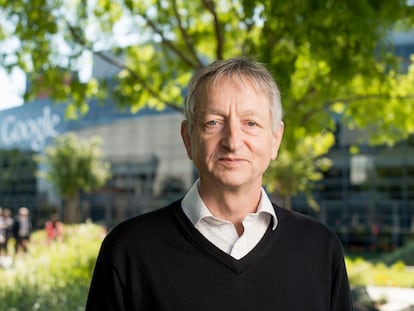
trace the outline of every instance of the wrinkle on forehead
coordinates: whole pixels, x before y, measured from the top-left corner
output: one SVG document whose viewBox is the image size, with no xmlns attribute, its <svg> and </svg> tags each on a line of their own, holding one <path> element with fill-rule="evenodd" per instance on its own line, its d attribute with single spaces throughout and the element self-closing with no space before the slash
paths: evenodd
<svg viewBox="0 0 414 311">
<path fill-rule="evenodd" d="M 255 80 L 251 79 L 247 74 L 235 73 L 231 75 L 221 75 L 211 79 L 205 83 L 202 89 L 200 89 L 198 104 L 193 109 L 197 112 L 195 116 L 196 123 L 201 123 L 206 114 L 213 114 L 220 115 L 224 112 L 218 107 L 215 108 L 211 107 L 206 108 L 206 101 L 214 100 L 213 97 L 220 93 L 216 93 L 223 91 L 223 87 L 230 86 L 233 88 L 233 92 L 238 93 L 238 90 L 248 89 L 249 91 L 254 93 L 259 96 L 264 96 L 268 101 L 270 115 L 273 123 L 272 112 L 270 101 L 263 89 Z M 243 111 L 243 115 L 255 115 L 257 111 L 253 110 Z"/>
<path fill-rule="evenodd" d="M 244 88 L 248 87 L 252 87 L 254 91 L 258 94 L 265 95 L 268 99 L 268 96 L 264 90 L 264 87 L 259 84 L 255 79 L 253 79 L 248 75 L 244 73 L 237 72 L 230 75 L 228 74 L 223 74 L 215 76 L 215 77 L 207 82 L 205 86 L 205 90 L 209 92 L 212 88 L 216 88 L 218 84 L 222 83 L 224 79 L 225 80 L 230 81 Z"/>
</svg>

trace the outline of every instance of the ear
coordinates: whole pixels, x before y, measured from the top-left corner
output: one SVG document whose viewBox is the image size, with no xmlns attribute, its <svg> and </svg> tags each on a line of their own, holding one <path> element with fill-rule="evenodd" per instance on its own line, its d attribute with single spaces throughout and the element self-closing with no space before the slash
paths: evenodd
<svg viewBox="0 0 414 311">
<path fill-rule="evenodd" d="M 191 139 L 188 128 L 188 124 L 186 120 L 183 120 L 181 124 L 181 135 L 184 145 L 186 149 L 187 155 L 190 160 L 192 160 L 192 152 L 191 143 Z"/>
<path fill-rule="evenodd" d="M 285 123 L 281 122 L 278 129 L 275 130 L 273 134 L 272 145 L 271 159 L 273 160 L 277 158 L 279 148 L 282 140 L 284 129 L 284 124 Z"/>
</svg>

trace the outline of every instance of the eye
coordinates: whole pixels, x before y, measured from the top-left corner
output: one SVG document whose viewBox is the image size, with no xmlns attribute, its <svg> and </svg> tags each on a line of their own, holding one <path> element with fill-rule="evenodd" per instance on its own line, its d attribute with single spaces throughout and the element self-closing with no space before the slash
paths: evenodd
<svg viewBox="0 0 414 311">
<path fill-rule="evenodd" d="M 219 130 L 222 127 L 223 123 L 223 119 L 215 115 L 209 115 L 204 117 L 204 120 L 202 120 L 202 128 L 206 131 L 210 132 Z"/>
<path fill-rule="evenodd" d="M 218 121 L 216 120 L 211 120 L 207 122 L 206 121 L 206 126 L 214 126 L 218 124 Z"/>
<path fill-rule="evenodd" d="M 246 122 L 247 126 L 252 127 L 256 127 L 258 124 L 256 122 L 252 121 L 248 121 Z"/>
</svg>

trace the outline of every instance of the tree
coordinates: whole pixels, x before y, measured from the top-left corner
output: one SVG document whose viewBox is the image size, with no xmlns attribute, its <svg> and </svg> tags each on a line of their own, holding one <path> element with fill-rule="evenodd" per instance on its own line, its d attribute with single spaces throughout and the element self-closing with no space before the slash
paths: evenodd
<svg viewBox="0 0 414 311">
<path fill-rule="evenodd" d="M 101 139 L 97 137 L 93 137 L 89 139 L 82 139 L 76 136 L 74 133 L 68 132 L 56 138 L 54 144 L 46 148 L 43 155 L 37 156 L 37 161 L 46 164 L 47 170 L 39 172 L 40 176 L 45 178 L 55 186 L 64 199 L 64 220 L 66 223 L 79 222 L 80 218 L 80 191 L 88 192 L 103 186 L 110 176 L 110 166 L 108 162 L 104 161 L 101 146 Z"/>
<path fill-rule="evenodd" d="M 0 36 L 8 40 L 8 49 L 4 51 L 2 64 L 9 69 L 17 66 L 27 72 L 31 87 L 26 96 L 27 101 L 45 90 L 58 101 L 71 101 L 69 115 L 87 111 L 87 99 L 113 94 L 121 105 L 136 111 L 146 106 L 162 109 L 167 106 L 181 110 L 183 93 L 193 71 L 216 59 L 247 55 L 267 64 L 281 88 L 285 110 L 286 131 L 282 149 L 285 159 L 272 165 L 267 182 L 272 189 L 291 189 L 286 193 L 309 192 L 311 183 L 299 181 L 318 179 L 318 160 L 334 143 L 332 137 L 339 121 L 343 126 L 368 129 L 370 142 L 377 144 L 392 143 L 407 138 L 414 130 L 414 120 L 411 116 L 414 106 L 413 82 L 414 70 L 412 64 L 407 72 L 402 72 L 388 39 L 390 30 L 412 28 L 414 20 L 414 6 L 403 0 L 372 0 L 350 1 L 337 0 L 291 1 L 260 0 L 199 0 L 195 1 L 175 0 L 87 0 L 67 1 L 33 0 L 29 2 L 22 0 L 9 1 L 0 0 L 2 16 L 6 17 Z M 79 75 L 83 57 L 90 53 L 120 69 L 114 88 L 108 88 L 107 82 L 94 80 L 82 81 Z M 308 153 L 310 159 L 296 159 L 303 144 L 315 149 L 322 140 L 323 152 Z M 303 171 L 296 175 L 294 167 L 298 161 L 307 161 L 304 177 Z M 286 179 L 292 181 L 282 186 Z"/>
</svg>

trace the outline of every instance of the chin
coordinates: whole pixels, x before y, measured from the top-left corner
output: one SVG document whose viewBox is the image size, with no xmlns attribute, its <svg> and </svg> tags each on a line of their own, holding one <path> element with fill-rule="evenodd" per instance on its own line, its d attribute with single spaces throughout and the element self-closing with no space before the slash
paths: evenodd
<svg viewBox="0 0 414 311">
<path fill-rule="evenodd" d="M 227 177 L 224 177 L 218 178 L 218 182 L 224 187 L 235 188 L 243 187 L 242 186 L 247 184 L 249 182 L 240 176 L 231 176 L 231 178 Z"/>
</svg>

